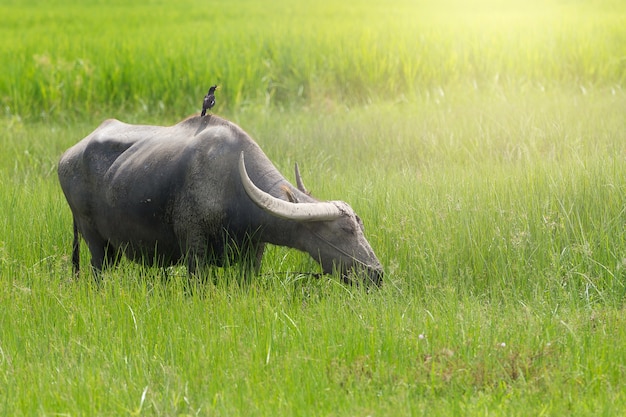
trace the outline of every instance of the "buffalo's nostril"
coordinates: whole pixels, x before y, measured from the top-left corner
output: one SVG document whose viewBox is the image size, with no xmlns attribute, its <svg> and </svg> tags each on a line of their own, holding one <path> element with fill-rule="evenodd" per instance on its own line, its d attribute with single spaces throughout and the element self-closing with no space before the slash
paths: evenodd
<svg viewBox="0 0 626 417">
<path fill-rule="evenodd" d="M 361 271 L 351 270 L 342 274 L 342 278 L 345 283 L 352 284 L 356 284 L 363 283 L 366 287 L 374 285 L 380 287 L 382 284 L 384 273 L 382 269 L 367 269 L 365 270 L 359 270 Z"/>
<path fill-rule="evenodd" d="M 383 277 L 384 273 L 382 269 L 380 270 L 369 270 L 366 278 L 370 281 L 366 284 L 373 284 L 377 286 L 381 286 L 382 285 Z"/>
</svg>

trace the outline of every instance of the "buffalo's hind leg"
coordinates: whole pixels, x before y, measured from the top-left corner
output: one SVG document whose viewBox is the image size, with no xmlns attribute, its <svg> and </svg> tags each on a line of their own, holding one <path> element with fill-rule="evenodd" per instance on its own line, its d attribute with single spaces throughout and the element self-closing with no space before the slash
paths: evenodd
<svg viewBox="0 0 626 417">
<path fill-rule="evenodd" d="M 92 241 L 87 243 L 91 254 L 91 266 L 94 278 L 98 284 L 100 282 L 101 274 L 107 262 L 105 262 L 106 254 L 106 244 L 103 242 L 94 242 Z"/>
<path fill-rule="evenodd" d="M 100 281 L 102 272 L 110 267 L 115 267 L 119 261 L 119 256 L 116 250 L 106 242 L 105 243 L 96 245 L 88 245 L 92 255 L 91 264 L 94 277 L 98 284 Z"/>
<path fill-rule="evenodd" d="M 74 216 L 73 223 L 73 227 L 74 237 L 72 251 L 72 258 L 73 270 L 75 277 L 79 278 L 80 268 L 80 237 L 81 234 L 87 245 L 91 255 L 91 262 L 92 272 L 97 282 L 98 280 L 104 264 L 106 242 L 95 232 L 84 223 L 86 222 L 79 222 Z"/>
<path fill-rule="evenodd" d="M 110 246 L 108 241 L 102 237 L 96 232 L 90 229 L 85 228 L 82 232 L 83 237 L 87 244 L 91 255 L 91 268 L 96 282 L 100 281 L 102 271 L 108 267 L 117 265 L 118 260 L 118 255 L 115 249 L 111 246 Z"/>
</svg>

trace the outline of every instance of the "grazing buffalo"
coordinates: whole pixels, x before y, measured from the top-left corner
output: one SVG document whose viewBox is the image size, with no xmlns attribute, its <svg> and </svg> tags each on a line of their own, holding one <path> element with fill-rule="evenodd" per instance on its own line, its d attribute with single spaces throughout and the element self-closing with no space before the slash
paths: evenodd
<svg viewBox="0 0 626 417">
<path fill-rule="evenodd" d="M 97 275 L 105 267 L 116 263 L 121 253 L 133 261 L 164 266 L 185 262 L 191 275 L 200 267 L 245 260 L 258 271 L 265 243 L 291 247 L 308 253 L 320 263 L 325 273 L 339 272 L 345 281 L 352 282 L 356 276 L 368 283 L 380 284 L 383 276 L 382 267 L 364 235 L 362 222 L 349 205 L 341 201 L 318 202 L 307 193 L 297 172 L 297 187 L 292 186 L 279 172 L 252 138 L 237 125 L 213 115 L 191 117 L 171 127 L 131 125 L 115 120 L 106 120 L 92 133 L 64 153 L 59 162 L 58 171 L 60 183 L 73 214 L 74 224 L 73 265 L 76 274 L 79 268 L 79 233 L 85 239 L 91 254 L 91 265 Z"/>
</svg>

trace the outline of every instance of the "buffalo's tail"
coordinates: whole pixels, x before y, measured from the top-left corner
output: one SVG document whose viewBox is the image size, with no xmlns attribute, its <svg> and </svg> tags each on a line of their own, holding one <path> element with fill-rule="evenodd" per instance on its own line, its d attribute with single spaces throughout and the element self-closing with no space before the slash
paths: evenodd
<svg viewBox="0 0 626 417">
<path fill-rule="evenodd" d="M 73 222 L 73 235 L 72 258 L 72 263 L 74 275 L 77 276 L 79 275 L 80 265 L 80 238 L 78 230 L 76 219 L 74 217 Z"/>
</svg>

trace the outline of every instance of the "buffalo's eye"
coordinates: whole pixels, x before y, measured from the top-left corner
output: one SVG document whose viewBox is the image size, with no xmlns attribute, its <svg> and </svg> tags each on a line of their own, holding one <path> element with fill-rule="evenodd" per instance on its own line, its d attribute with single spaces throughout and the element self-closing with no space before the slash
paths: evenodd
<svg viewBox="0 0 626 417">
<path fill-rule="evenodd" d="M 355 234 L 356 230 L 356 227 L 353 221 L 344 221 L 346 222 L 342 222 L 341 229 L 345 232 L 351 234 Z"/>
<path fill-rule="evenodd" d="M 345 232 L 350 234 L 354 234 L 354 228 L 349 225 L 345 225 L 347 226 L 342 226 L 341 229 Z"/>
<path fill-rule="evenodd" d="M 363 224 L 361 220 L 358 216 L 355 216 L 355 221 L 350 221 L 341 226 L 341 229 L 345 232 L 351 234 L 356 234 L 357 230 L 363 230 Z"/>
</svg>

